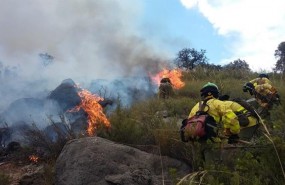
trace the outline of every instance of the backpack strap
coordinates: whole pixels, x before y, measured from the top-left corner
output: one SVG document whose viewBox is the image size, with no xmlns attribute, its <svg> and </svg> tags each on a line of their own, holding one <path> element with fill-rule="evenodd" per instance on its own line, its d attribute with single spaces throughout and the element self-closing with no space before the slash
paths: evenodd
<svg viewBox="0 0 285 185">
<path fill-rule="evenodd" d="M 199 104 L 199 108 L 195 115 L 207 114 L 206 113 L 208 112 L 209 108 L 208 104 L 207 106 L 207 101 L 210 99 L 205 99 L 207 100 L 200 101 Z M 208 107 L 208 110 L 205 111 L 204 109 L 206 109 L 204 108 Z"/>
<path fill-rule="evenodd" d="M 241 111 L 239 110 L 237 111 L 247 116 L 252 116 L 256 118 L 258 120 L 259 120 L 259 116 L 258 116 L 256 111 L 252 105 L 245 100 L 244 100 L 240 98 L 234 98 L 233 101 L 237 103 L 243 107 L 245 109 Z"/>
</svg>

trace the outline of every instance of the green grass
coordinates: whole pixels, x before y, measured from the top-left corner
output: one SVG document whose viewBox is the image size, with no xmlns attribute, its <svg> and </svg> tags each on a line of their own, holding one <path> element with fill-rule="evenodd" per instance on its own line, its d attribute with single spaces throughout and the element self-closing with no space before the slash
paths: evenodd
<svg viewBox="0 0 285 185">
<path fill-rule="evenodd" d="M 250 184 L 256 185 L 285 184 L 285 178 L 281 166 L 285 167 L 285 104 L 285 91 L 284 82 L 279 75 L 270 75 L 271 81 L 275 84 L 281 98 L 282 104 L 271 111 L 271 120 L 266 120 L 267 124 L 273 125 L 270 129 L 270 136 L 275 145 L 277 152 L 270 141 L 264 135 L 256 140 L 256 147 L 246 147 L 225 151 L 225 149 L 221 150 L 219 145 L 210 143 L 203 145 L 196 143 L 184 143 L 180 141 L 179 130 L 182 120 L 187 117 L 191 109 L 200 99 L 200 90 L 203 85 L 208 82 L 212 82 L 217 84 L 222 94 L 227 94 L 234 98 L 238 97 L 247 99 L 252 97 L 247 93 L 243 93 L 242 88 L 243 84 L 257 76 L 257 73 L 245 73 L 241 71 L 206 71 L 202 69 L 196 69 L 196 71 L 185 72 L 182 77 L 186 85 L 181 89 L 175 91 L 175 95 L 171 98 L 164 100 L 156 98 L 151 98 L 145 101 L 136 103 L 129 107 L 124 107 L 120 105 L 108 117 L 111 123 L 111 129 L 107 131 L 103 128 L 98 128 L 97 135 L 114 141 L 136 147 L 140 146 L 153 147 L 154 150 L 159 150 L 160 155 L 165 155 L 185 161 L 192 166 L 193 171 L 182 179 L 177 179 L 176 174 L 176 169 L 169 169 L 171 175 L 175 182 L 179 184 L 210 184 L 212 185 L 231 184 L 235 185 Z M 52 155 L 48 160 L 55 160 L 59 154 L 63 146 L 67 142 L 66 138 L 52 145 L 41 132 L 35 130 L 30 136 L 35 145 L 44 145 Z M 54 173 L 52 165 L 45 168 L 45 178 L 50 180 Z M 9 177 L 0 174 L 0 183 L 9 181 Z M 220 156 L 221 151 L 229 155 L 222 160 L 217 160 Z M 209 155 L 204 155 L 206 149 Z M 278 155 L 280 157 L 282 165 L 278 159 Z M 203 155 L 208 158 L 205 161 Z M 52 180 L 47 183 L 52 184 Z"/>
<path fill-rule="evenodd" d="M 194 184 L 198 182 L 206 184 L 253 184 L 257 185 L 270 184 L 285 184 L 284 176 L 278 158 L 270 141 L 264 137 L 260 137 L 256 142 L 260 148 L 242 148 L 234 152 L 233 158 L 227 158 L 223 161 L 218 163 L 211 163 L 203 161 L 201 153 L 206 146 L 196 146 L 189 143 L 184 143 L 180 141 L 178 130 L 182 120 L 187 117 L 191 109 L 200 99 L 200 90 L 203 85 L 208 82 L 216 83 L 219 87 L 221 94 L 228 94 L 232 98 L 240 97 L 245 99 L 252 98 L 249 94 L 242 91 L 242 85 L 259 75 L 255 73 L 245 73 L 241 71 L 206 71 L 202 69 L 198 69 L 183 74 L 183 79 L 186 85 L 181 89 L 175 90 L 175 94 L 172 98 L 164 100 L 154 98 L 143 102 L 139 102 L 127 108 L 119 106 L 117 109 L 110 117 L 112 129 L 108 134 L 98 133 L 111 140 L 127 144 L 136 145 L 144 145 L 157 146 L 160 148 L 162 155 L 167 155 L 184 161 L 191 165 L 194 171 L 186 178 L 179 183 L 184 184 Z M 285 94 L 284 80 L 282 81 L 279 75 L 270 75 L 270 79 L 276 87 L 281 97 L 282 105 L 274 108 L 271 112 L 271 119 L 266 123 L 274 125 L 270 130 L 271 137 L 275 144 L 281 161 L 285 161 L 285 113 L 284 100 Z M 209 143 L 206 147 L 210 147 L 213 153 L 220 151 L 219 147 Z M 163 112 L 167 112 L 168 119 L 163 118 Z"/>
</svg>

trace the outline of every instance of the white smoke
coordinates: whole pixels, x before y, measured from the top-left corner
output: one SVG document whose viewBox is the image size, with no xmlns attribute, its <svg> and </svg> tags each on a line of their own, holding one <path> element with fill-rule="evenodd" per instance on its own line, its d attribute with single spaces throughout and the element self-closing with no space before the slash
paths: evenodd
<svg viewBox="0 0 285 185">
<path fill-rule="evenodd" d="M 161 63 L 167 59 L 160 56 L 165 56 L 155 50 L 152 46 L 148 45 L 137 29 L 137 24 L 141 11 L 141 5 L 139 0 L 72 0 L 66 1 L 32 0 L 19 1 L 15 0 L 4 0 L 0 2 L 0 23 L 1 27 L 0 32 L 0 80 L 1 84 L 0 95 L 7 97 L 1 100 L 0 107 L 0 112 L 15 99 L 26 97 L 31 97 L 40 98 L 45 96 L 65 79 L 70 78 L 77 83 L 87 86 L 91 81 L 99 78 L 112 79 L 122 76 L 146 76 L 148 72 L 155 71 L 159 68 Z M 49 65 L 44 65 L 43 58 L 39 57 L 39 53 L 51 55 L 54 58 Z"/>
</svg>

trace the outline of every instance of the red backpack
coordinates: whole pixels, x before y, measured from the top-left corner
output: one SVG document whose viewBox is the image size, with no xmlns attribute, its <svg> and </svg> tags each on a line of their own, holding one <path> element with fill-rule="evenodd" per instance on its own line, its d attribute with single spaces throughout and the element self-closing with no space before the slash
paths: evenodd
<svg viewBox="0 0 285 185">
<path fill-rule="evenodd" d="M 182 142 L 207 140 L 209 138 L 216 136 L 216 131 L 213 129 L 215 129 L 217 125 L 213 117 L 208 114 L 206 110 L 205 112 L 204 109 L 207 105 L 205 100 L 203 103 L 199 102 L 199 111 L 197 111 L 195 115 L 189 118 L 182 121 L 182 125 L 180 131 L 181 138 Z M 187 138 L 185 138 L 185 135 L 187 135 Z"/>
</svg>

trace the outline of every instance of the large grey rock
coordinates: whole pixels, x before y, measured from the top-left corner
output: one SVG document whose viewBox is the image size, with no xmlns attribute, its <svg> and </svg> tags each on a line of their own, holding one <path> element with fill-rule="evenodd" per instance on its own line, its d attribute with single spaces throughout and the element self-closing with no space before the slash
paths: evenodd
<svg viewBox="0 0 285 185">
<path fill-rule="evenodd" d="M 63 112 L 64 112 L 80 104 L 81 100 L 80 96 L 78 94 L 79 89 L 76 85 L 74 81 L 71 79 L 67 79 L 63 81 L 62 82 L 62 83 L 52 91 L 51 92 L 47 99 L 55 100 L 58 104 Z"/>
<path fill-rule="evenodd" d="M 190 172 L 190 167 L 184 163 L 175 159 L 170 158 L 147 153 L 137 149 L 110 141 L 99 137 L 87 137 L 89 138 L 84 138 L 73 140 L 66 144 L 56 162 L 56 185 L 142 185 L 175 184 L 177 178 L 182 177 Z"/>
</svg>

